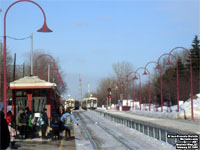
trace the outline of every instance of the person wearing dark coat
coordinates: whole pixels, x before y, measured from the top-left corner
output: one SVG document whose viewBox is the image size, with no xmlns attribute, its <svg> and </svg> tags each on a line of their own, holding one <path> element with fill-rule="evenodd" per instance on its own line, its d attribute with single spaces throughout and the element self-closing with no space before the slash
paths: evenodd
<svg viewBox="0 0 200 150">
<path fill-rule="evenodd" d="M 61 104 L 58 109 L 58 113 L 60 118 L 61 118 L 61 116 L 65 113 L 64 108 L 63 104 L 62 106 Z M 63 128 L 63 124 L 60 120 L 59 127 L 59 132 L 62 132 Z"/>
<path fill-rule="evenodd" d="M 47 109 L 45 108 L 44 107 L 44 111 L 41 113 L 43 122 L 44 122 L 41 126 L 42 134 L 42 138 L 45 139 L 46 137 L 46 132 L 48 125 L 48 121 L 47 112 L 46 114 Z"/>
<path fill-rule="evenodd" d="M 57 110 L 53 110 L 51 115 L 50 122 L 50 127 L 52 128 L 52 132 L 53 136 L 52 134 L 52 139 L 55 140 L 60 138 L 59 132 L 60 126 L 60 119 L 59 114 L 55 111 Z"/>
<path fill-rule="evenodd" d="M 0 130 L 0 149 L 7 149 L 9 145 L 10 141 L 10 135 L 7 122 L 6 121 L 4 117 L 4 114 L 1 110 L 0 115 L 0 121 L 1 119 L 0 123 L 1 121 Z"/>
</svg>

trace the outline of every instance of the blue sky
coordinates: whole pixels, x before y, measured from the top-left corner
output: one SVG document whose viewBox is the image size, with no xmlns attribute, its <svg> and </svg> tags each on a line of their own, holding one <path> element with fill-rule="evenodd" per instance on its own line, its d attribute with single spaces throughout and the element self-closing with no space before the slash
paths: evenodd
<svg viewBox="0 0 200 150">
<path fill-rule="evenodd" d="M 47 19 L 47 24 L 54 32 L 44 34 L 35 32 L 42 26 L 43 18 L 41 11 L 33 4 L 25 2 L 17 4 L 10 9 L 7 16 L 7 35 L 14 37 L 27 37 L 32 31 L 34 35 L 34 49 L 43 49 L 48 53 L 59 59 L 62 70 L 66 73 L 66 79 L 69 89 L 68 93 L 72 97 L 79 98 L 79 73 L 82 77 L 83 93 L 87 91 L 87 83 L 89 82 L 91 87 L 90 91 L 95 91 L 98 83 L 102 78 L 113 75 L 112 64 L 118 62 L 127 61 L 132 63 L 135 69 L 139 67 L 143 67 L 146 63 L 153 60 L 156 61 L 161 54 L 169 52 L 173 47 L 180 46 L 190 48 L 194 35 L 199 35 L 200 31 L 200 2 L 197 0 L 111 0 L 70 0 L 39 0 L 34 0 L 44 9 Z M 12 53 L 17 53 L 17 63 L 20 64 L 26 59 L 25 55 L 30 49 L 30 40 L 18 41 L 14 41 L 8 38 L 7 45 Z M 3 15 L 8 6 L 15 1 L 11 0 L 0 0 L 0 7 L 2 11 L 0 15 L 0 35 L 3 36 Z"/>
</svg>

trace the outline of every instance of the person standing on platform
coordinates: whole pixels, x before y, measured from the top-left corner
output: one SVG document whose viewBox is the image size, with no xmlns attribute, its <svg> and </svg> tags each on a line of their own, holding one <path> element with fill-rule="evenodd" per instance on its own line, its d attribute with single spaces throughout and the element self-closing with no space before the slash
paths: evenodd
<svg viewBox="0 0 200 150">
<path fill-rule="evenodd" d="M 42 113 L 41 114 L 42 119 L 44 123 L 41 125 L 42 135 L 43 140 L 44 139 L 48 137 L 46 137 L 46 132 L 48 125 L 48 121 L 47 112 L 46 114 L 47 109 L 45 108 L 44 108 Z"/>
<path fill-rule="evenodd" d="M 17 112 L 16 121 L 17 127 L 19 130 L 20 134 L 20 138 L 25 138 L 26 126 L 28 120 L 27 120 L 25 112 L 24 112 L 22 107 L 20 107 L 18 114 Z"/>
<path fill-rule="evenodd" d="M 28 107 L 25 108 L 25 112 L 27 123 L 26 121 L 25 132 L 26 130 L 25 134 L 25 138 L 30 138 L 32 134 L 31 131 L 30 120 L 31 114 L 31 110 L 30 112 Z"/>
<path fill-rule="evenodd" d="M 61 116 L 65 113 L 63 105 L 60 105 L 58 109 L 58 113 L 60 118 L 61 118 Z M 61 121 L 60 120 L 59 127 L 59 131 L 60 133 L 63 129 L 62 130 L 63 126 L 63 125 Z"/>
<path fill-rule="evenodd" d="M 59 139 L 60 137 L 59 129 L 60 123 L 60 119 L 59 114 L 55 111 L 57 110 L 53 111 L 52 112 L 50 121 L 50 125 L 52 129 L 52 135 L 53 133 L 52 138 L 54 140 L 56 140 L 56 138 Z"/>
<path fill-rule="evenodd" d="M 10 141 L 10 135 L 7 122 L 6 121 L 4 117 L 4 114 L 2 110 L 0 113 L 0 149 L 4 149 L 8 148 Z"/>
<path fill-rule="evenodd" d="M 71 138 L 71 134 L 70 130 L 72 129 L 72 125 L 73 121 L 78 125 L 78 122 L 75 118 L 71 112 L 70 108 L 68 107 L 66 111 L 67 112 L 62 115 L 60 121 L 61 119 L 61 122 L 65 125 L 63 125 L 66 132 L 65 135 L 66 140 L 69 140 Z"/>
</svg>

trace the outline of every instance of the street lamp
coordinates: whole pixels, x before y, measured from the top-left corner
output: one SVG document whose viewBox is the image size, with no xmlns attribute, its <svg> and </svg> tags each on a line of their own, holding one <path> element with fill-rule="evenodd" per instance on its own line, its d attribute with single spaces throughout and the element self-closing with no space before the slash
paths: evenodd
<svg viewBox="0 0 200 150">
<path fill-rule="evenodd" d="M 162 68 L 161 68 L 159 63 L 155 61 L 151 61 L 147 63 L 144 68 L 145 68 L 145 70 L 143 74 L 146 74 L 150 72 L 146 72 L 147 66 L 152 63 L 155 63 L 157 65 L 156 68 L 156 69 L 160 69 L 160 82 L 161 96 L 161 101 L 163 101 L 163 97 L 162 84 Z M 149 83 L 150 85 L 150 80 Z M 162 106 L 161 109 L 162 111 Z M 151 98 L 151 96 L 149 97 Z M 149 100 L 151 101 L 151 99 Z M 149 76 L 149 78 L 150 78 L 150 77 Z M 150 107 L 149 108 L 150 110 Z"/>
<path fill-rule="evenodd" d="M 139 67 L 136 71 L 136 72 L 141 69 L 143 69 L 144 70 L 143 75 L 147 75 L 147 73 L 149 77 L 148 82 L 148 93 L 149 107 L 149 112 L 151 108 L 150 109 L 151 99 L 151 95 L 150 82 L 150 74 L 149 70 L 145 67 Z M 146 107 L 145 108 L 146 110 Z"/>
<path fill-rule="evenodd" d="M 59 81 L 62 85 L 63 89 L 65 87 L 64 84 L 64 83 L 61 77 L 57 67 L 56 64 L 55 60 L 51 55 L 47 54 L 41 54 L 43 55 L 39 55 L 36 59 L 34 64 L 35 72 L 34 74 L 36 75 L 37 71 L 37 64 L 39 59 L 43 57 L 49 57 L 53 62 L 53 67 L 50 69 L 55 70 L 56 70 L 57 77 Z"/>
<path fill-rule="evenodd" d="M 173 56 L 176 61 L 176 68 L 177 82 L 177 86 L 176 84 L 177 90 L 177 112 L 179 112 L 179 98 L 180 100 L 179 91 L 179 78 L 178 65 L 178 61 L 177 57 L 169 53 L 168 55 L 171 56 Z M 174 64 L 170 61 L 170 57 L 168 57 L 168 61 L 166 65 L 172 65 Z"/>
<path fill-rule="evenodd" d="M 133 79 L 133 91 L 132 89 L 133 93 L 133 109 L 134 107 L 134 80 L 138 79 L 137 77 L 138 74 L 139 79 L 139 99 L 140 111 L 141 109 L 141 78 L 139 73 L 137 72 L 131 72 L 127 75 L 129 76 L 134 73 L 135 75 L 132 79 Z M 136 75 L 136 74 L 137 74 L 137 75 Z"/>
<path fill-rule="evenodd" d="M 179 111 L 179 79 L 178 66 L 178 62 L 177 58 L 173 55 L 169 53 L 164 53 L 164 54 L 160 56 L 158 60 L 158 65 L 160 62 L 161 57 L 168 55 L 168 60 L 167 65 L 171 65 L 173 63 L 171 63 L 169 58 L 171 57 L 169 56 L 173 56 L 176 60 L 177 69 L 176 67 L 177 76 L 177 86 L 176 84 L 177 90 L 177 111 Z M 163 110 L 163 101 L 161 98 L 161 113 Z M 161 66 L 157 66 L 158 68 Z"/>
<path fill-rule="evenodd" d="M 189 50 L 183 47 L 176 47 L 172 49 L 169 53 L 170 54 L 172 54 L 173 51 L 179 49 L 180 48 L 188 53 L 186 54 L 190 56 L 190 88 L 191 92 L 190 90 L 191 96 L 191 119 L 194 120 L 193 109 L 193 86 L 192 71 L 192 58 L 191 54 Z"/>
<path fill-rule="evenodd" d="M 52 30 L 51 30 L 47 27 L 46 20 L 46 16 L 43 10 L 40 5 L 33 1 L 29 0 L 19 0 L 15 2 L 10 5 L 7 9 L 4 16 L 4 87 L 3 85 L 4 89 L 3 87 L 4 98 L 3 96 L 4 104 L 4 113 L 6 116 L 7 112 L 7 74 L 6 59 L 6 17 L 8 12 L 11 7 L 17 3 L 22 2 L 30 2 L 34 4 L 39 7 L 43 14 L 44 18 L 44 22 L 42 28 L 39 29 L 38 32 L 52 32 Z"/>
<path fill-rule="evenodd" d="M 158 59 L 158 64 L 156 68 L 159 69 L 160 69 L 160 78 L 161 92 L 161 112 L 163 112 L 163 84 L 162 75 L 162 71 L 160 63 L 161 56 L 162 57 L 166 55 L 169 55 L 169 53 L 165 53 L 161 55 Z"/>
</svg>

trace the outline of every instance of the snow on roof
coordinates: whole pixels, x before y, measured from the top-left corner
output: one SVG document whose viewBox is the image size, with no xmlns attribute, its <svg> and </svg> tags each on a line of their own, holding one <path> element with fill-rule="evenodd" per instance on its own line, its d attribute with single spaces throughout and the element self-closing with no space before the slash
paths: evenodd
<svg viewBox="0 0 200 150">
<path fill-rule="evenodd" d="M 38 76 L 26 76 L 26 77 L 16 80 L 10 83 L 10 89 L 27 89 L 32 88 L 30 89 L 37 88 L 51 88 L 56 86 L 56 84 L 54 83 L 46 82 L 45 80 L 41 80 Z"/>
</svg>

